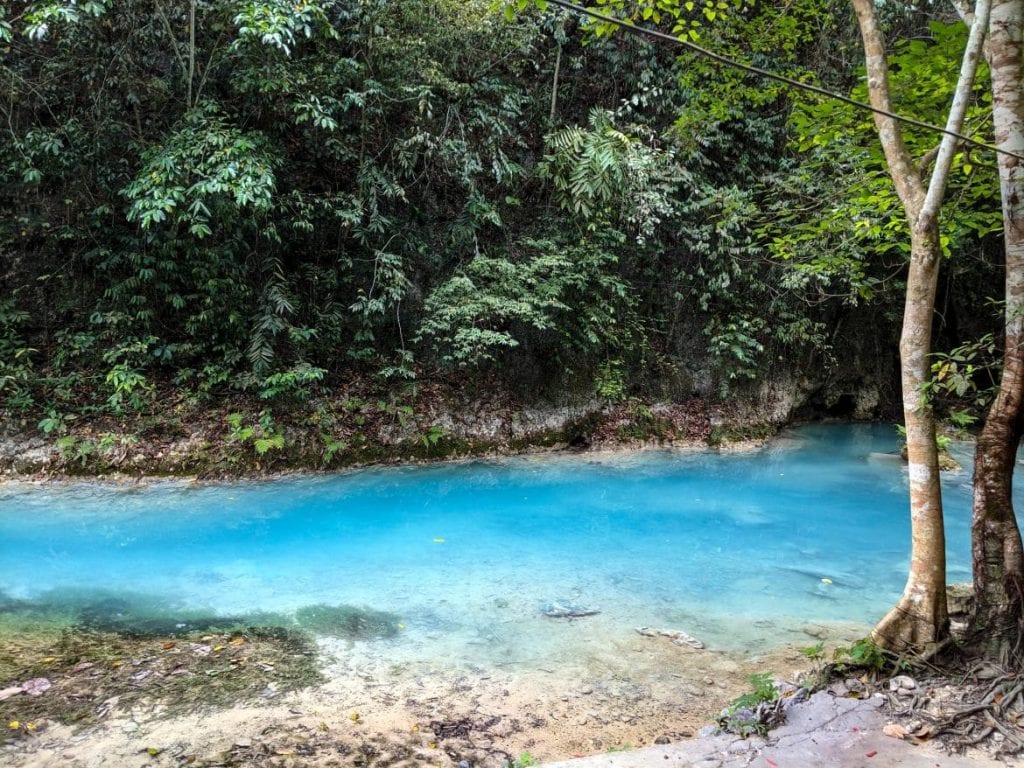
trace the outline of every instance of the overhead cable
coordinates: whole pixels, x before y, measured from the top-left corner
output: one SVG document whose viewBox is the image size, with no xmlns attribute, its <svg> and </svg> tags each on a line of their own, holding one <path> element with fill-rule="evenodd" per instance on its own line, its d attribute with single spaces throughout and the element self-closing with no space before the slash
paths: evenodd
<svg viewBox="0 0 1024 768">
<path fill-rule="evenodd" d="M 656 30 L 635 25 L 623 20 L 565 0 L 546 0 L 551 4 L 601 22 L 612 24 L 629 33 L 678 46 L 725 66 L 740 70 L 802 90 L 844 103 L 859 109 L 888 117 L 902 123 L 937 133 L 952 136 L 967 144 L 1006 156 L 1024 160 L 1023 156 L 933 124 L 888 111 L 809 83 L 741 62 L 687 40 Z"/>
</svg>

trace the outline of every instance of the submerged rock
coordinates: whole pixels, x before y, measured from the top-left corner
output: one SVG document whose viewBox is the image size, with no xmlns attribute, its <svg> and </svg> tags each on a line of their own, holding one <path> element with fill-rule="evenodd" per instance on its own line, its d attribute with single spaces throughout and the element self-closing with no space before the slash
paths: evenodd
<svg viewBox="0 0 1024 768">
<path fill-rule="evenodd" d="M 589 616 L 599 614 L 600 610 L 565 601 L 559 601 L 555 600 L 544 604 L 540 609 L 542 614 L 550 618 L 576 618 Z"/>
<path fill-rule="evenodd" d="M 316 604 L 303 607 L 296 611 L 295 616 L 297 623 L 305 629 L 316 634 L 349 639 L 359 639 L 364 640 L 393 637 L 397 634 L 401 625 L 401 617 L 393 613 L 345 605 Z"/>
<path fill-rule="evenodd" d="M 665 629 L 656 629 L 649 627 L 641 627 L 636 630 L 641 636 L 650 637 L 661 636 L 669 638 L 674 645 L 685 645 L 698 650 L 704 649 L 705 645 L 701 641 L 689 634 L 681 630 Z"/>
</svg>

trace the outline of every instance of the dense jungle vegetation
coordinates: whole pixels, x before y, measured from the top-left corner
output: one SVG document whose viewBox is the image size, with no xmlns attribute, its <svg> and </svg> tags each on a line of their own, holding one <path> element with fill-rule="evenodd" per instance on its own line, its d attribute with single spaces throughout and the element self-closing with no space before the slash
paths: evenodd
<svg viewBox="0 0 1024 768">
<path fill-rule="evenodd" d="M 867 113 L 721 67 L 681 50 L 625 35 L 609 36 L 559 8 L 505 15 L 487 0 L 73 1 L 0 5 L 0 110 L 0 401 L 12 420 L 58 434 L 75 418 L 163 413 L 170 398 L 200 404 L 239 394 L 278 413 L 357 379 L 401 403 L 404 392 L 439 379 L 464 387 L 500 385 L 535 399 L 568 389 L 592 397 L 722 395 L 781 366 L 826 375 L 849 361 L 843 333 L 852 326 L 871 338 L 873 355 L 894 360 L 907 250 L 906 227 Z M 699 3 L 683 16 L 687 33 L 715 50 L 865 100 L 856 24 L 847 5 L 823 0 L 769 0 L 751 4 Z M 998 334 L 1000 218 L 993 157 L 967 149 L 956 156 L 944 218 L 939 343 L 970 377 Z M 965 25 L 931 6 L 884 5 L 894 48 L 893 89 L 906 114 L 941 123 L 966 35 Z M 967 125 L 983 139 L 992 114 L 983 70 Z M 928 130 L 910 129 L 907 144 L 922 156 L 938 139 Z M 670 30 L 672 24 L 650 7 L 637 21 Z"/>
</svg>

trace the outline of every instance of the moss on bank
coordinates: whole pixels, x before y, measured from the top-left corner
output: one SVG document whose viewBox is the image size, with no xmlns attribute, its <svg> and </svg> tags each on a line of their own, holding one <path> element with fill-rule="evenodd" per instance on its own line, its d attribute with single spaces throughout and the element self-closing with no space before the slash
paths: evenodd
<svg viewBox="0 0 1024 768">
<path fill-rule="evenodd" d="M 366 607 L 318 604 L 302 607 L 290 614 L 252 614 L 222 617 L 208 612 L 170 608 L 155 596 L 136 593 L 82 590 L 47 593 L 31 600 L 18 600 L 0 593 L 0 713 L 4 727 L 0 741 L 26 736 L 52 722 L 87 725 L 117 714 L 145 712 L 149 716 L 175 715 L 200 709 L 266 699 L 322 682 L 315 635 L 373 642 L 395 636 L 401 627 L 400 616 Z"/>
</svg>

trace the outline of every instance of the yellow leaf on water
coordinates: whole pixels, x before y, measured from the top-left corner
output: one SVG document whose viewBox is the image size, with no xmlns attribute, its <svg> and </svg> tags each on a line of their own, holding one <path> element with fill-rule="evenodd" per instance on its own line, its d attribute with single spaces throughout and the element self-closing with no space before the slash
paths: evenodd
<svg viewBox="0 0 1024 768">
<path fill-rule="evenodd" d="M 359 721 L 361 715 L 357 712 L 353 712 L 349 715 L 349 719 L 355 722 Z"/>
<path fill-rule="evenodd" d="M 239 637 L 232 638 L 229 642 L 230 645 L 239 646 L 245 644 L 246 640 L 244 637 L 239 636 Z"/>
<path fill-rule="evenodd" d="M 218 645 L 213 648 L 213 651 L 216 652 L 223 651 L 226 647 L 222 645 Z"/>
<path fill-rule="evenodd" d="M 45 663 L 52 663 L 56 661 L 56 657 L 47 657 L 43 659 L 44 664 Z"/>
<path fill-rule="evenodd" d="M 439 543 L 437 544 L 445 543 L 445 538 L 435 537 L 433 540 L 434 543 Z"/>
<path fill-rule="evenodd" d="M 20 728 L 20 722 L 16 720 L 15 720 L 8 723 L 8 727 L 11 729 L 16 729 Z"/>
</svg>

